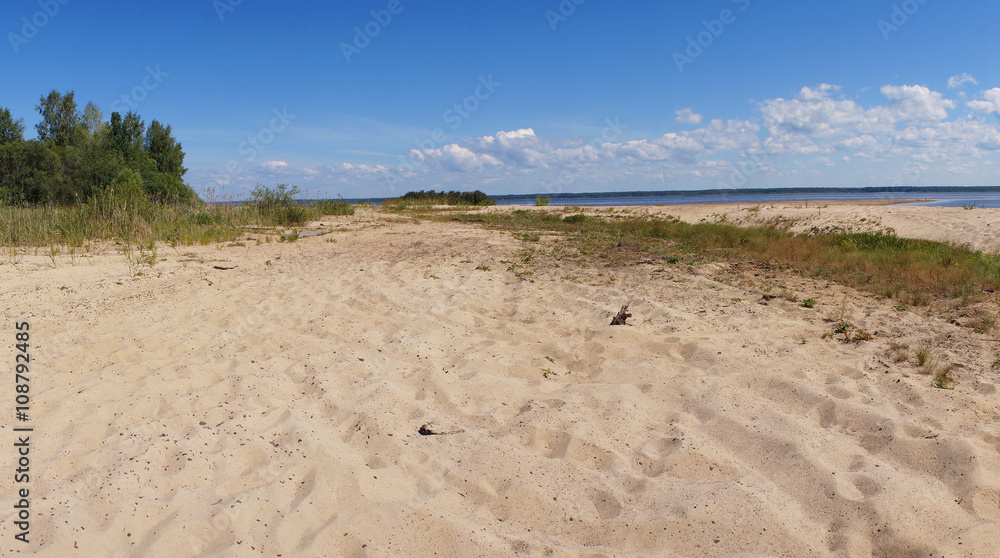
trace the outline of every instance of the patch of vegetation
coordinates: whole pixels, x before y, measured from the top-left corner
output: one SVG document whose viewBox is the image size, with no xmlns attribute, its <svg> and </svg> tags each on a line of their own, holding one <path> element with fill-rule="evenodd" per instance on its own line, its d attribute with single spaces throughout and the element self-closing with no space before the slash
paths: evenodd
<svg viewBox="0 0 1000 558">
<path fill-rule="evenodd" d="M 995 323 L 992 317 L 988 316 L 980 317 L 968 323 L 968 327 L 972 328 L 975 333 L 984 334 L 991 330 L 994 327 Z"/>
<path fill-rule="evenodd" d="M 953 386 L 955 379 L 953 372 L 953 365 L 947 365 L 934 371 L 933 382 L 936 388 L 949 390 L 954 389 Z"/>
<path fill-rule="evenodd" d="M 874 339 L 874 335 L 864 329 L 858 328 L 853 337 L 851 341 L 857 342 L 864 341 L 869 341 Z"/>
<path fill-rule="evenodd" d="M 930 363 L 932 359 L 932 354 L 927 347 L 921 347 L 918 351 L 916 356 L 918 366 L 922 367 L 926 367 Z"/>
<path fill-rule="evenodd" d="M 403 209 L 411 205 L 438 205 L 461 206 L 490 206 L 495 205 L 495 200 L 479 190 L 472 192 L 451 191 L 447 192 L 425 191 L 421 190 L 408 192 L 399 198 L 388 199 L 383 202 L 383 207 L 398 209 Z"/>
<path fill-rule="evenodd" d="M 802 301 L 801 306 L 807 308 L 814 308 L 817 303 L 816 299 L 810 298 L 809 298 Z"/>
<path fill-rule="evenodd" d="M 541 207 L 548 206 L 551 200 L 550 197 L 538 195 L 533 205 Z"/>
<path fill-rule="evenodd" d="M 778 226 L 739 227 L 724 223 L 689 223 L 647 215 L 618 215 L 602 217 L 569 214 L 564 220 L 557 212 L 516 210 L 509 212 L 469 215 L 492 227 L 524 234 L 542 231 L 560 232 L 580 247 L 586 247 L 586 254 L 614 264 L 681 252 L 692 262 L 719 260 L 776 267 L 894 298 L 907 306 L 927 306 L 937 297 L 948 298 L 1000 288 L 1000 256 L 944 243 L 898 237 L 893 230 L 857 233 L 797 234 Z"/>
<path fill-rule="evenodd" d="M 320 215 L 327 215 L 331 216 L 340 215 L 355 215 L 355 207 L 340 196 L 335 200 L 330 199 L 326 200 L 319 200 L 313 203 L 312 206 L 316 213 Z"/>
<path fill-rule="evenodd" d="M 489 266 L 485 264 L 479 264 L 476 268 L 476 270 L 487 272 L 490 272 L 491 270 L 490 266 Z"/>
<path fill-rule="evenodd" d="M 890 342 L 887 350 L 885 354 L 889 358 L 895 363 L 906 362 L 909 358 L 909 345 L 894 342 Z"/>
</svg>

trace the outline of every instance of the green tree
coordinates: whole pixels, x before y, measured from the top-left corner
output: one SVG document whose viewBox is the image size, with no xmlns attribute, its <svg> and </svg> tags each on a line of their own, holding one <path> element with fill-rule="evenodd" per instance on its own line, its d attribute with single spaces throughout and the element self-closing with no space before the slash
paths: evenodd
<svg viewBox="0 0 1000 558">
<path fill-rule="evenodd" d="M 63 95 L 53 89 L 48 95 L 40 97 L 40 104 L 35 107 L 43 119 L 36 127 L 39 139 L 44 142 L 49 142 L 58 147 L 81 144 L 85 134 L 81 117 L 78 113 L 73 91 L 69 92 Z"/>
<path fill-rule="evenodd" d="M 148 154 L 156 163 L 159 172 L 181 179 L 187 170 L 182 166 L 185 155 L 182 150 L 182 146 L 173 137 L 170 125 L 164 126 L 157 120 L 153 120 L 147 131 L 143 145 Z"/>
<path fill-rule="evenodd" d="M 58 186 L 60 175 L 60 157 L 39 141 L 23 141 L 0 145 L 0 199 L 9 204 L 32 204 L 50 202 L 53 198 L 53 192 Z"/>
<path fill-rule="evenodd" d="M 5 108 L 0 108 L 0 145 L 23 141 L 23 134 L 24 130 L 23 119 L 14 120 L 9 109 Z"/>
<path fill-rule="evenodd" d="M 84 109 L 82 117 L 82 124 L 88 133 L 92 138 L 96 136 L 100 130 L 106 126 L 103 114 L 99 107 L 92 102 L 88 102 Z"/>
<path fill-rule="evenodd" d="M 107 136 L 107 129 L 101 129 L 94 140 L 87 143 L 80 151 L 79 163 L 72 178 L 76 193 L 81 200 L 89 200 L 102 189 L 113 181 L 126 167 L 124 158 L 119 151 L 110 146 L 103 136 Z"/>
<path fill-rule="evenodd" d="M 117 112 L 112 113 L 108 133 L 108 140 L 113 147 L 118 150 L 127 161 L 133 160 L 140 156 L 146 156 L 140 153 L 145 130 L 145 124 L 138 115 L 130 111 L 123 117 Z"/>
</svg>

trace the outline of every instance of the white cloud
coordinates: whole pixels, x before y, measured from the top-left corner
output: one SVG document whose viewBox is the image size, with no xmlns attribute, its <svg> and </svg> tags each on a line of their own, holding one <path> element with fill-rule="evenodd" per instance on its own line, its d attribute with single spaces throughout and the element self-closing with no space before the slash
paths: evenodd
<svg viewBox="0 0 1000 558">
<path fill-rule="evenodd" d="M 967 106 L 977 112 L 989 114 L 994 113 L 1000 114 L 1000 88 L 994 88 L 983 92 L 985 100 L 981 101 L 977 100 L 967 102 Z"/>
<path fill-rule="evenodd" d="M 288 168 L 288 163 L 284 161 L 267 161 L 262 163 L 261 163 L 260 167 L 265 170 L 274 172 Z"/>
<path fill-rule="evenodd" d="M 607 190 L 626 183 L 637 189 L 672 187 L 679 184 L 694 188 L 727 185 L 789 186 L 834 184 L 860 185 L 948 181 L 950 169 L 963 169 L 962 180 L 982 183 L 995 182 L 994 163 L 1000 163 L 1000 121 L 989 116 L 1000 115 L 1000 87 L 986 90 L 974 100 L 958 103 L 960 92 L 950 91 L 952 98 L 921 85 L 884 85 L 880 90 L 884 98 L 868 104 L 846 96 L 839 85 L 804 86 L 793 98 L 770 98 L 758 103 L 756 113 L 745 119 L 707 118 L 686 107 L 676 111 L 676 121 L 691 128 L 643 137 L 617 138 L 617 134 L 567 138 L 542 136 L 529 127 L 498 131 L 490 135 L 457 139 L 433 149 L 413 149 L 400 158 L 373 152 L 365 156 L 383 158 L 385 165 L 350 162 L 297 166 L 280 159 L 293 156 L 274 153 L 274 160 L 247 167 L 226 184 L 280 181 L 315 187 L 337 187 L 334 191 L 357 196 L 398 195 L 401 191 L 432 188 L 487 188 L 491 191 L 566 191 Z M 190 175 L 193 184 L 210 172 L 194 170 Z M 962 76 L 955 76 L 950 85 L 973 83 Z M 850 183 L 850 176 L 863 183 Z"/>
<path fill-rule="evenodd" d="M 690 108 L 685 108 L 675 111 L 676 116 L 675 121 L 681 123 L 691 125 L 697 125 L 702 121 L 703 117 L 702 115 L 695 112 Z"/>
<path fill-rule="evenodd" d="M 956 101 L 945 99 L 941 93 L 932 91 L 928 88 L 923 86 L 897 86 L 887 85 L 881 88 L 881 93 L 890 100 L 888 107 L 898 119 L 906 121 L 912 120 L 939 121 L 948 118 L 948 110 L 956 108 Z"/>
<path fill-rule="evenodd" d="M 963 74 L 956 75 L 949 78 L 948 83 L 948 89 L 957 89 L 963 87 L 967 83 L 971 83 L 978 86 L 978 81 L 974 77 L 967 73 L 961 73 Z"/>
<path fill-rule="evenodd" d="M 771 135 L 779 137 L 789 134 L 810 136 L 820 138 L 842 136 L 891 130 L 893 126 L 893 117 L 885 107 L 865 109 L 852 100 L 832 97 L 834 93 L 839 94 L 840 87 L 827 84 L 823 84 L 817 88 L 803 87 L 795 99 L 790 100 L 779 98 L 762 102 L 759 107 Z"/>
</svg>

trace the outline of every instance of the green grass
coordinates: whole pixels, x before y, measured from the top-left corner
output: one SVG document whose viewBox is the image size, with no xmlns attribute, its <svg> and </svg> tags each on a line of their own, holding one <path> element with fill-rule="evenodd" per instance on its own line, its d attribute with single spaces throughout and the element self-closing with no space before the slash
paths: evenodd
<svg viewBox="0 0 1000 558">
<path fill-rule="evenodd" d="M 279 186 L 275 189 L 258 189 L 248 203 L 211 205 L 199 202 L 178 204 L 126 203 L 114 198 L 100 198 L 72 206 L 0 206 L 0 246 L 8 260 L 17 260 L 30 247 L 43 247 L 51 252 L 59 247 L 82 248 L 96 241 L 117 241 L 124 244 L 127 249 L 134 245 L 162 242 L 172 246 L 234 242 L 251 231 L 301 226 L 310 220 L 317 220 L 327 215 L 353 215 L 354 207 L 342 199 L 318 201 L 308 205 L 299 205 L 291 196 L 298 190 Z"/>
<path fill-rule="evenodd" d="M 601 217 L 579 213 L 563 217 L 557 212 L 534 210 L 516 210 L 511 212 L 488 212 L 463 217 L 481 220 L 486 226 L 511 231 L 520 236 L 549 232 L 560 233 L 572 241 L 582 255 L 597 258 L 609 264 L 626 263 L 642 258 L 666 259 L 681 254 L 686 263 L 721 261 L 754 263 L 797 272 L 896 299 L 906 305 L 928 306 L 934 297 L 960 297 L 966 300 L 1000 287 L 1000 256 L 938 242 L 901 238 L 892 231 L 809 235 L 792 233 L 779 227 L 739 227 L 723 223 L 683 223 L 678 220 L 644 216 L 612 215 Z"/>
<path fill-rule="evenodd" d="M 805 308 L 814 308 L 817 302 L 814 298 L 809 298 L 802 301 L 801 306 Z"/>
</svg>

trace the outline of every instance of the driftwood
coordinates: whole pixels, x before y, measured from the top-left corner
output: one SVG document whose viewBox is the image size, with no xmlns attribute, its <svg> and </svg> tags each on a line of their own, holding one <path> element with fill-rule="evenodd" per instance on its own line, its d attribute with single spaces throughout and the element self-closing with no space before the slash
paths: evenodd
<svg viewBox="0 0 1000 558">
<path fill-rule="evenodd" d="M 422 436 L 434 436 L 464 433 L 464 430 L 460 430 L 446 431 L 436 424 L 432 422 L 433 423 L 427 423 L 423 425 L 418 429 L 418 433 Z"/>
<path fill-rule="evenodd" d="M 239 266 L 222 266 L 217 265 L 213 266 L 213 269 L 220 270 L 231 270 L 236 268 Z"/>
<path fill-rule="evenodd" d="M 618 313 L 613 319 L 610 325 L 627 325 L 625 321 L 633 315 L 627 311 L 630 303 L 625 303 L 621 308 Z"/>
</svg>

